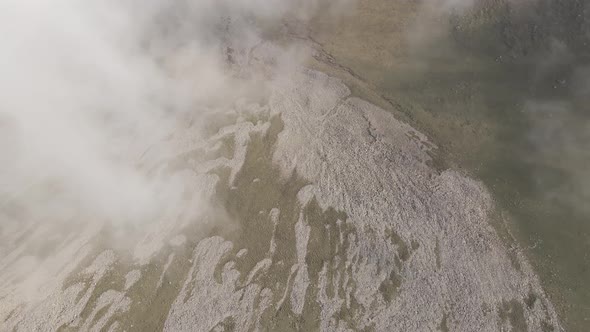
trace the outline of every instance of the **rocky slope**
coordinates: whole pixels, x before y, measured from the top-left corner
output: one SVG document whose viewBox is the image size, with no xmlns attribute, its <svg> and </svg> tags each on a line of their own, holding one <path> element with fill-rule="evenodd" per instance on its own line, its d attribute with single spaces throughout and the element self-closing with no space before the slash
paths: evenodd
<svg viewBox="0 0 590 332">
<path fill-rule="evenodd" d="M 185 185 L 184 203 L 171 207 L 158 220 L 140 225 L 118 225 L 99 220 L 80 223 L 75 220 L 91 216 L 70 216 L 57 224 L 28 219 L 14 210 L 3 209 L 0 266 L 0 323 L 1 330 L 34 331 L 56 330 L 115 331 L 131 330 L 202 331 L 263 330 L 382 331 L 561 331 L 556 313 L 519 248 L 506 246 L 492 226 L 493 202 L 482 184 L 453 171 L 440 171 L 431 166 L 430 150 L 437 149 L 424 135 L 378 107 L 352 96 L 350 90 L 339 80 L 299 66 L 287 75 L 272 76 L 272 90 L 262 102 L 242 101 L 225 110 L 199 111 L 205 122 L 181 121 L 168 140 L 150 148 L 137 159 L 146 167 Z M 273 63 L 273 44 L 257 43 L 231 62 L 235 66 L 263 68 Z M 196 125 L 208 126 L 212 136 L 203 138 L 194 135 Z M 158 151 L 170 151 L 168 158 L 155 160 Z"/>
</svg>

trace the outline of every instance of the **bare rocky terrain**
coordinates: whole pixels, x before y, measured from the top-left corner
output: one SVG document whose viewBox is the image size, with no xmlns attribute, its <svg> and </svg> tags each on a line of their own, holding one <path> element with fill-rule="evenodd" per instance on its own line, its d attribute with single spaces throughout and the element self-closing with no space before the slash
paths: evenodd
<svg viewBox="0 0 590 332">
<path fill-rule="evenodd" d="M 463 162 L 452 154 L 473 153 L 480 147 L 468 139 L 488 140 L 497 127 L 476 120 L 460 133 L 459 149 L 438 146 L 429 136 L 444 142 L 455 124 L 453 116 L 440 116 L 441 127 L 424 133 L 412 126 L 426 128 L 435 121 L 427 110 L 408 111 L 409 100 L 384 92 L 378 66 L 367 65 L 382 60 L 388 70 L 404 74 L 429 63 L 408 61 L 412 54 L 402 35 L 417 9 L 407 2 L 393 7 L 400 19 L 382 49 L 364 50 L 367 45 L 346 43 L 355 29 L 339 29 L 337 34 L 324 33 L 317 21 L 307 26 L 295 21 L 286 21 L 280 37 L 225 44 L 224 54 L 227 71 L 239 80 L 262 74 L 269 83 L 258 98 L 238 99 L 221 108 L 202 106 L 180 118 L 165 139 L 131 151 L 143 173 L 181 184 L 183 197 L 156 219 L 140 224 L 98 220 L 84 213 L 61 215 L 58 221 L 46 224 L 44 217 L 22 210 L 17 203 L 4 202 L 0 210 L 0 331 L 480 331 L 565 331 L 555 306 L 521 244 L 516 242 L 507 224 L 510 216 L 499 208 L 493 192 L 469 172 L 446 165 Z M 287 39 L 312 56 L 287 72 L 277 71 L 280 43 Z M 385 8 L 385 1 L 360 1 L 360 14 Z M 39 188 L 26 193 L 32 198 L 53 188 Z M 386 24 L 378 14 L 372 22 L 362 20 L 359 24 Z M 457 32 L 456 39 L 463 40 L 467 34 Z"/>
<path fill-rule="evenodd" d="M 134 330 L 200 331 L 249 330 L 500 331 L 560 331 L 558 318 L 533 271 L 518 247 L 507 247 L 492 226 L 493 203 L 483 184 L 450 170 L 441 171 L 431 166 L 430 151 L 437 148 L 424 135 L 380 108 L 353 96 L 341 81 L 314 70 L 298 67 L 289 77 L 278 76 L 266 102 L 237 104 L 224 112 L 213 112 L 207 121 L 220 123 L 207 139 L 192 137 L 192 124 L 178 126 L 169 140 L 151 148 L 139 158 L 143 164 L 164 169 L 187 187 L 183 206 L 171 206 L 167 214 L 127 236 L 129 231 L 98 220 L 78 228 L 64 220 L 61 233 L 32 220 L 27 228 L 17 227 L 23 216 L 13 215 L 2 231 L 3 245 L 0 320 L 6 331 L 77 330 L 103 331 Z M 257 59 L 273 58 L 272 44 L 260 44 L 246 53 Z M 225 213 L 225 221 L 214 210 L 194 211 L 203 199 Z M 167 160 L 151 160 L 150 151 L 174 151 Z"/>
</svg>

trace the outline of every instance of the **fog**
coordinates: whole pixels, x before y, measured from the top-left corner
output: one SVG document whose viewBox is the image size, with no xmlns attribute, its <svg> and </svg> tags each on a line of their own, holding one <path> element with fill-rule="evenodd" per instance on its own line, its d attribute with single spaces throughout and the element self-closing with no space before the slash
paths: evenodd
<svg viewBox="0 0 590 332">
<path fill-rule="evenodd" d="M 183 172 L 168 166 L 168 161 L 190 145 L 215 133 L 218 125 L 210 120 L 242 104 L 264 102 L 277 79 L 285 79 L 309 58 L 311 51 L 286 37 L 289 28 L 310 28 L 305 22 L 346 15 L 355 9 L 356 0 L 107 0 L 95 1 L 53 0 L 0 0 L 0 146 L 0 281 L 3 303 L 44 300 L 85 257 L 95 257 L 84 235 L 95 236 L 100 232 L 60 232 L 66 227 L 110 223 L 119 231 L 105 247 L 122 246 L 141 266 L 158 255 L 158 250 L 169 243 L 171 248 L 185 240 L 172 225 L 186 210 L 216 214 L 212 221 L 221 223 L 231 218 L 205 200 L 199 201 L 200 187 L 187 180 Z M 363 1 L 371 9 L 361 25 L 329 26 L 335 30 L 351 30 L 339 38 L 350 38 L 346 44 L 323 39 L 315 47 L 325 48 L 338 66 L 369 60 L 353 68 L 355 74 L 366 79 L 371 90 L 374 84 L 390 99 L 418 107 L 408 109 L 411 121 L 447 153 L 453 167 L 468 170 L 468 174 L 482 180 L 520 225 L 531 249 L 541 258 L 534 261 L 543 281 L 553 282 L 560 293 L 567 289 L 582 299 L 579 303 L 567 297 L 582 317 L 588 307 L 588 224 L 590 192 L 588 97 L 589 20 L 571 12 L 589 6 L 579 1 L 530 0 L 416 0 L 412 20 L 391 9 L 392 20 L 373 20 L 386 1 Z M 272 66 L 253 67 L 249 51 L 273 37 Z M 14 314 L 8 304 L 0 313 L 3 319 Z M 190 139 L 178 142 L 169 138 L 181 133 Z M 402 13 L 405 5 L 401 0 L 390 0 Z M 403 52 L 395 52 L 387 47 L 403 47 Z M 294 20 L 303 23 L 286 26 Z"/>
<path fill-rule="evenodd" d="M 336 13 L 350 6 L 351 1 L 287 0 L 270 2 L 261 0 L 219 1 L 211 0 L 177 1 L 151 0 L 147 1 L 115 0 L 82 2 L 69 0 L 7 0 L 0 3 L 0 31 L 4 32 L 0 52 L 0 184 L 0 204 L 2 210 L 17 206 L 26 218 L 47 220 L 69 218 L 81 213 L 118 222 L 139 222 L 156 217 L 162 209 L 175 203 L 187 188 L 171 174 L 163 175 L 151 170 L 149 178 L 141 154 L 170 134 L 188 115 L 197 121 L 204 110 L 212 111 L 220 101 L 227 103 L 264 91 L 264 77 L 237 78 L 228 66 L 226 50 L 230 45 L 236 48 L 251 46 L 261 39 L 257 23 L 278 24 L 286 14 L 305 20 L 318 10 L 327 8 Z M 283 67 L 294 67 L 303 57 L 285 57 Z M 162 157 L 151 154 L 152 162 Z M 161 151 L 165 156 L 172 151 Z"/>
</svg>

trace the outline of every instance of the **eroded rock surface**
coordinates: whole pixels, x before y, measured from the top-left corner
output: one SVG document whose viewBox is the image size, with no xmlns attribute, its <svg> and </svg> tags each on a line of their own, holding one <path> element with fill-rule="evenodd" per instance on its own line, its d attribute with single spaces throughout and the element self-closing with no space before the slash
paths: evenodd
<svg viewBox="0 0 590 332">
<path fill-rule="evenodd" d="M 100 221 L 59 225 L 67 231 L 57 232 L 41 220 L 33 221 L 24 229 L 17 214 L 6 214 L 0 236 L 0 325 L 5 331 L 85 330 L 92 331 L 155 330 L 176 331 L 314 330 L 335 331 L 558 331 L 561 326 L 533 271 L 518 248 L 509 248 L 492 226 L 493 203 L 485 188 L 478 182 L 451 170 L 439 171 L 431 165 L 431 151 L 436 148 L 425 136 L 377 107 L 354 97 L 343 83 L 322 73 L 301 68 L 287 77 L 277 78 L 268 100 L 261 103 L 236 103 L 232 109 L 213 112 L 208 121 L 218 124 L 209 138 L 193 137 L 194 124 L 180 126 L 169 140 L 151 148 L 142 157 L 144 162 L 166 170 L 187 187 L 183 205 L 173 206 L 159 219 L 132 231 Z M 150 151 L 173 151 L 166 160 L 151 160 Z"/>
</svg>

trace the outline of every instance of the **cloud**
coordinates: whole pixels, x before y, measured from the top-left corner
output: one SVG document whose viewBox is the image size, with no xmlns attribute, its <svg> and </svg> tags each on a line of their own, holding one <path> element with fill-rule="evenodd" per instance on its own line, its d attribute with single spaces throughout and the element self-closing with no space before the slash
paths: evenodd
<svg viewBox="0 0 590 332">
<path fill-rule="evenodd" d="M 199 109 L 247 95 L 261 93 L 263 86 L 236 75 L 228 66 L 228 48 L 245 49 L 261 41 L 260 22 L 279 23 L 286 14 L 305 20 L 324 7 L 337 13 L 352 1 L 286 0 L 270 1 L 256 0 L 197 0 L 193 1 L 135 0 L 113 0 L 82 2 L 70 0 L 7 0 L 0 3 L 0 30 L 5 32 L 0 47 L 2 58 L 0 62 L 0 148 L 0 207 L 17 204 L 31 213 L 51 219 L 48 213 L 75 214 L 74 210 L 113 220 L 141 220 L 155 216 L 159 209 L 181 196 L 183 185 L 165 178 L 150 177 L 140 166 L 142 153 L 174 131 L 186 113 L 198 115 Z M 286 67 L 292 66 L 294 61 L 282 61 Z"/>
</svg>

